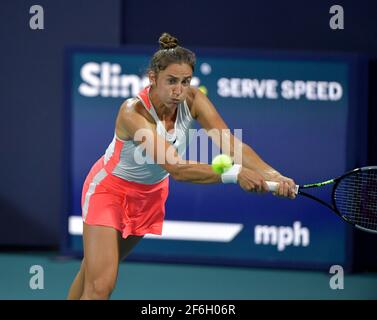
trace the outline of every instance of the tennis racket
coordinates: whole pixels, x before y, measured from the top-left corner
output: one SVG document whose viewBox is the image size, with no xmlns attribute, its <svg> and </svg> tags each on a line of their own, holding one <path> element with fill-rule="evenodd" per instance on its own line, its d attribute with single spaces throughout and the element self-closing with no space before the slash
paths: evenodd
<svg viewBox="0 0 377 320">
<path fill-rule="evenodd" d="M 346 173 L 339 177 L 329 180 L 317 183 L 296 186 L 296 194 L 307 197 L 320 203 L 334 212 L 344 220 L 357 228 L 368 232 L 377 233 L 377 166 L 370 166 L 355 169 Z M 332 192 L 331 196 L 332 200 L 331 204 L 303 191 L 306 189 L 320 187 L 333 184 Z M 276 191 L 278 186 L 278 182 L 265 181 L 272 192 Z"/>
</svg>

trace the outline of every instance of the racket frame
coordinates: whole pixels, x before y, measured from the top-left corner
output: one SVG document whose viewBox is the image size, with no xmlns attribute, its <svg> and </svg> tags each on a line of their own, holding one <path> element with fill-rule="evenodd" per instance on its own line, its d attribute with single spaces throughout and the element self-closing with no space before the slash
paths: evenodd
<svg viewBox="0 0 377 320">
<path fill-rule="evenodd" d="M 318 202 L 330 209 L 345 221 L 349 223 L 359 229 L 367 232 L 377 234 L 377 230 L 373 230 L 365 228 L 349 220 L 344 216 L 340 212 L 336 205 L 335 198 L 335 193 L 337 186 L 342 179 L 357 172 L 372 170 L 377 170 L 377 166 L 365 166 L 367 167 L 362 167 L 351 170 L 336 178 L 332 179 L 322 182 L 298 186 L 298 194 L 302 195 Z M 332 188 L 331 199 L 332 205 L 326 202 L 321 199 L 300 190 L 301 189 L 306 189 L 324 186 L 333 183 L 334 184 Z"/>
</svg>

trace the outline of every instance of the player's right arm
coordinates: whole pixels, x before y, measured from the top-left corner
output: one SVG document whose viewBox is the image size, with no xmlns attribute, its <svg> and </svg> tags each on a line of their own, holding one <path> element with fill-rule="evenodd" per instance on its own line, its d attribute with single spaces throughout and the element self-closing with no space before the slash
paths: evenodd
<svg viewBox="0 0 377 320">
<path fill-rule="evenodd" d="M 175 148 L 170 144 L 161 136 L 157 133 L 155 123 L 148 120 L 139 110 L 141 106 L 135 101 L 125 101 L 121 107 L 118 116 L 116 126 L 116 132 L 117 136 L 123 139 L 133 139 L 137 144 L 142 144 L 148 156 L 152 158 L 154 162 L 162 166 L 175 180 L 195 183 L 206 184 L 217 183 L 221 182 L 221 176 L 213 171 L 210 165 L 193 161 L 187 161 L 182 159 L 178 154 Z M 246 191 L 262 191 L 263 177 L 254 171 L 244 168 L 243 171 L 246 170 L 239 181 L 240 186 Z"/>
<path fill-rule="evenodd" d="M 148 120 L 142 113 L 143 108 L 137 100 L 132 101 L 125 101 L 121 107 L 117 118 L 116 131 L 117 135 L 133 139 L 138 144 L 142 144 L 148 156 L 152 158 L 154 162 L 160 165 L 171 175 L 173 179 L 180 181 L 186 181 L 196 183 L 205 183 L 205 184 L 221 182 L 221 177 L 213 171 L 209 165 L 191 161 L 185 161 L 179 156 L 174 147 L 167 142 L 164 138 L 157 134 L 155 123 Z"/>
</svg>

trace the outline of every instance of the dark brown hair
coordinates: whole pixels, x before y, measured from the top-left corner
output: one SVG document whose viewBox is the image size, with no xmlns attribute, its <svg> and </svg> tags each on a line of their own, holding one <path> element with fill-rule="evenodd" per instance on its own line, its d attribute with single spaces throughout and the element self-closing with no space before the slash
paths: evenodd
<svg viewBox="0 0 377 320">
<path fill-rule="evenodd" d="M 154 71 L 157 75 L 161 71 L 165 69 L 171 64 L 175 63 L 180 64 L 185 63 L 189 65 L 192 69 L 194 71 L 196 59 L 195 54 L 191 51 L 178 45 L 178 39 L 174 37 L 167 33 L 163 33 L 159 39 L 160 48 L 153 56 L 150 63 L 149 70 Z"/>
</svg>

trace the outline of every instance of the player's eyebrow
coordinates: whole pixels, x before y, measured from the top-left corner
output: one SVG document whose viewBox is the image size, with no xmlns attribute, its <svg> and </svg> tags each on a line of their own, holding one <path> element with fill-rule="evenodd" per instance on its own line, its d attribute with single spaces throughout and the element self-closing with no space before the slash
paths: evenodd
<svg viewBox="0 0 377 320">
<path fill-rule="evenodd" d="M 168 74 L 167 76 L 172 78 L 174 79 L 178 79 L 180 78 L 173 75 Z M 182 78 L 185 79 L 185 80 L 191 78 L 192 78 L 191 74 L 190 76 L 186 76 Z"/>
</svg>

